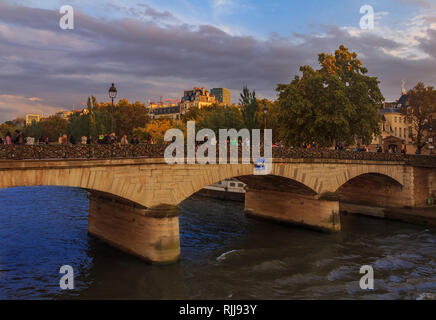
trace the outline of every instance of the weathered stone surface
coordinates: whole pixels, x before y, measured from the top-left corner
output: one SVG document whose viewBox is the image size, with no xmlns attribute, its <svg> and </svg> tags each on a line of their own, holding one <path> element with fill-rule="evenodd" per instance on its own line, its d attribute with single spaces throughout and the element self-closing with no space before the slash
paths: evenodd
<svg viewBox="0 0 436 320">
<path fill-rule="evenodd" d="M 173 263 L 179 260 L 180 256 L 180 248 L 178 215 L 176 214 L 173 206 L 160 205 L 158 209 L 161 213 L 160 217 L 149 213 L 147 209 L 133 207 L 120 202 L 115 198 L 111 199 L 104 197 L 94 196 L 91 191 L 90 198 L 90 204 L 88 226 L 88 232 L 92 235 L 121 250 L 136 256 L 150 263 Z M 163 214 L 166 208 L 171 212 L 167 215 Z"/>
<path fill-rule="evenodd" d="M 320 200 L 313 197 L 293 194 L 292 193 L 280 192 L 266 190 L 262 191 L 256 190 L 249 190 L 246 192 L 245 205 L 245 211 L 247 215 L 268 220 L 285 223 L 303 226 L 329 232 L 339 232 L 341 229 L 339 211 L 339 201 L 332 201 Z"/>
<path fill-rule="evenodd" d="M 168 165 L 163 158 L 120 158 L 118 159 L 81 159 L 39 160 L 0 160 L 0 188 L 23 186 L 45 185 L 78 187 L 103 192 L 123 198 L 147 208 L 162 204 L 176 205 L 206 186 L 229 178 L 238 177 L 254 189 L 267 188 L 271 190 L 313 195 L 319 197 L 326 193 L 334 193 L 341 190 L 358 200 L 366 197 L 365 203 L 373 201 L 378 205 L 382 199 L 391 201 L 390 206 L 423 206 L 428 197 L 434 195 L 436 186 L 435 169 L 422 167 L 415 167 L 401 161 L 384 161 L 329 159 L 287 159 L 273 159 L 271 175 L 254 177 L 254 164 L 193 165 L 183 164 Z M 375 190 L 384 185 L 383 181 L 392 181 L 396 187 L 387 192 L 382 192 L 373 197 Z M 381 184 L 376 177 L 384 177 Z M 358 184 L 359 179 L 367 182 Z"/>
</svg>

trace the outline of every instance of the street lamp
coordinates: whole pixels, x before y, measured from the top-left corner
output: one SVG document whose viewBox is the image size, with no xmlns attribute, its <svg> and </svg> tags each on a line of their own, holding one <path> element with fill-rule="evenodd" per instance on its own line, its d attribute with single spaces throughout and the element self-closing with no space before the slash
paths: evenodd
<svg viewBox="0 0 436 320">
<path fill-rule="evenodd" d="M 267 104 L 265 102 L 264 104 L 264 110 L 263 108 L 264 114 L 264 130 L 266 130 L 266 117 L 268 110 Z"/>
<path fill-rule="evenodd" d="M 430 119 L 429 136 L 428 142 L 430 143 L 429 150 L 430 148 L 430 153 L 432 156 L 434 147 L 433 143 L 434 138 L 432 133 L 433 129 L 432 116 L 430 116 Z"/>
<path fill-rule="evenodd" d="M 109 89 L 109 97 L 111 98 L 112 102 L 111 119 L 111 133 L 113 132 L 114 128 L 114 99 L 116 98 L 117 94 L 117 90 L 114 85 L 114 83 L 113 82 L 111 86 Z"/>
</svg>

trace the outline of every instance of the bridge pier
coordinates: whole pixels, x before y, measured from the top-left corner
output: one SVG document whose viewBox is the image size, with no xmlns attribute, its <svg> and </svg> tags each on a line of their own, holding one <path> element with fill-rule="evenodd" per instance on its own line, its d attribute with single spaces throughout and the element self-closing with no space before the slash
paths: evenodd
<svg viewBox="0 0 436 320">
<path fill-rule="evenodd" d="M 125 252 L 136 256 L 150 263 L 157 264 L 164 264 L 177 262 L 180 257 L 179 222 L 178 220 L 179 210 L 177 207 L 168 205 L 161 205 L 151 208 L 142 207 L 117 197 L 93 191 L 89 193 L 90 205 L 89 210 L 88 233 Z"/>
<path fill-rule="evenodd" d="M 297 225 L 319 230 L 332 233 L 341 231 L 339 211 L 339 201 L 335 200 L 320 200 L 313 196 L 296 194 L 285 192 L 266 190 L 253 190 L 249 189 L 246 191 L 245 204 L 245 212 L 247 216 L 283 223 Z"/>
</svg>

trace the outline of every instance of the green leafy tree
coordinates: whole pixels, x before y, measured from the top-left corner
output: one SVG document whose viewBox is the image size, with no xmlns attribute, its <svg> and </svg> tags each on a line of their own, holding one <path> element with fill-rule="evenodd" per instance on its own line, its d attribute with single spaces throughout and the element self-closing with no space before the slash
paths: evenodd
<svg viewBox="0 0 436 320">
<path fill-rule="evenodd" d="M 40 121 L 40 122 L 44 129 L 45 134 L 44 135 L 48 136 L 50 141 L 57 142 L 59 137 L 62 135 L 67 133 L 68 121 L 68 120 L 55 116 L 51 116 L 49 117 L 44 119 Z"/>
<path fill-rule="evenodd" d="M 263 99 L 258 101 L 259 108 L 258 113 L 258 117 L 261 121 L 260 127 L 263 129 L 265 121 L 267 129 L 272 129 L 273 141 L 281 140 L 278 134 L 280 125 L 279 116 L 279 110 L 278 105 L 274 102 L 267 99 Z M 264 107 L 267 106 L 267 111 L 265 115 L 264 111 Z"/>
<path fill-rule="evenodd" d="M 247 86 L 244 86 L 241 94 L 240 95 L 240 100 L 242 119 L 246 128 L 250 130 L 254 129 L 259 128 L 259 106 L 258 102 L 256 98 L 255 89 L 251 93 Z"/>
<path fill-rule="evenodd" d="M 14 125 L 13 125 L 12 121 L 8 121 L 0 125 L 0 135 L 3 139 L 7 133 L 8 132 L 10 132 L 12 134 L 15 129 Z"/>
<path fill-rule="evenodd" d="M 202 117 L 204 113 L 204 108 L 203 111 L 197 107 L 192 107 L 183 115 L 183 119 L 185 122 L 190 121 L 199 121 Z"/>
<path fill-rule="evenodd" d="M 89 113 L 87 114 L 81 114 L 78 112 L 74 112 L 69 118 L 69 122 L 67 126 L 67 133 L 68 137 L 73 136 L 76 142 L 80 142 L 82 136 L 84 136 L 88 137 L 90 134 L 90 117 Z"/>
<path fill-rule="evenodd" d="M 46 136 L 46 132 L 44 127 L 42 123 L 40 122 L 32 121 L 32 123 L 26 126 L 23 131 L 24 135 L 27 136 L 33 137 L 38 141 L 40 137 L 44 137 Z"/>
<path fill-rule="evenodd" d="M 316 142 L 319 146 L 328 147 L 340 142 L 348 145 L 360 141 L 365 144 L 369 144 L 373 136 L 379 134 L 379 123 L 380 119 L 379 110 L 384 99 L 379 88 L 379 82 L 376 77 L 371 77 L 366 75 L 368 71 L 357 57 L 355 52 L 351 53 L 347 48 L 342 46 L 333 54 L 320 53 L 318 60 L 321 68 L 316 71 L 309 66 L 299 67 L 303 76 L 297 76 L 288 84 L 279 84 L 277 88 L 279 95 L 277 102 L 278 112 L 279 137 L 288 145 L 299 146 L 303 143 Z"/>
<path fill-rule="evenodd" d="M 423 82 L 419 82 L 414 88 L 408 91 L 407 96 L 407 107 L 402 110 L 406 117 L 406 119 L 412 127 L 411 137 L 414 144 L 420 152 L 426 145 L 430 136 L 430 128 L 435 129 L 433 121 L 436 117 L 436 90 L 431 86 L 426 87 Z"/>
<path fill-rule="evenodd" d="M 235 129 L 239 130 L 244 127 L 244 123 L 242 119 L 240 111 L 237 107 L 222 107 L 219 106 L 215 107 L 210 107 L 205 109 L 203 115 L 197 123 L 198 129 L 207 128 L 213 130 L 218 138 L 219 129 Z"/>
</svg>

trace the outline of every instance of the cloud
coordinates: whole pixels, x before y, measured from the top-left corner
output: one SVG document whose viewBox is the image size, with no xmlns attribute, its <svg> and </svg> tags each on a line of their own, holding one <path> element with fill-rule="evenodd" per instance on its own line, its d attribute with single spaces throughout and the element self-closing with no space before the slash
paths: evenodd
<svg viewBox="0 0 436 320">
<path fill-rule="evenodd" d="M 426 8 L 428 9 L 433 7 L 433 4 L 428 0 L 396 0 L 399 2 L 408 5 L 418 6 L 419 7 Z"/>
<path fill-rule="evenodd" d="M 115 82 L 120 96 L 133 100 L 158 100 L 161 95 L 167 98 L 180 98 L 185 90 L 195 86 L 226 87 L 232 90 L 233 101 L 237 101 L 242 86 L 246 84 L 257 91 L 260 97 L 276 98 L 275 89 L 278 83 L 288 82 L 298 72 L 299 66 L 307 64 L 316 66 L 318 52 L 332 52 L 342 44 L 358 53 L 371 75 L 379 77 L 383 93 L 389 100 L 396 99 L 401 92 L 401 80 L 405 80 L 410 87 L 420 81 L 435 85 L 436 63 L 435 50 L 436 38 L 435 33 L 428 21 L 434 14 L 429 14 L 407 21 L 399 28 L 394 30 L 382 24 L 384 15 L 380 15 L 380 26 L 372 32 L 351 28 L 321 26 L 321 33 L 293 34 L 289 37 L 272 36 L 264 41 L 248 36 L 232 35 L 212 25 L 191 25 L 180 22 L 166 23 L 168 19 L 173 22 L 171 12 L 157 11 L 148 6 L 143 6 L 141 12 L 150 19 L 130 19 L 115 20 L 97 19 L 75 9 L 75 30 L 61 30 L 58 25 L 59 15 L 57 11 L 0 4 L 0 94 L 22 97 L 39 97 L 42 101 L 18 101 L 20 115 L 43 106 L 43 102 L 58 109 L 70 109 L 73 104 L 77 105 L 93 93 L 99 101 L 108 101 L 107 91 L 111 82 Z M 9 111 L 1 111 L 0 120 L 14 114 Z"/>
<path fill-rule="evenodd" d="M 32 113 L 48 115 L 53 113 L 58 110 L 55 106 L 51 106 L 44 103 L 41 98 L 35 97 L 28 98 L 21 96 L 12 95 L 4 94 L 0 94 L 0 123 L 20 117 L 24 117 L 28 113 Z"/>
</svg>

